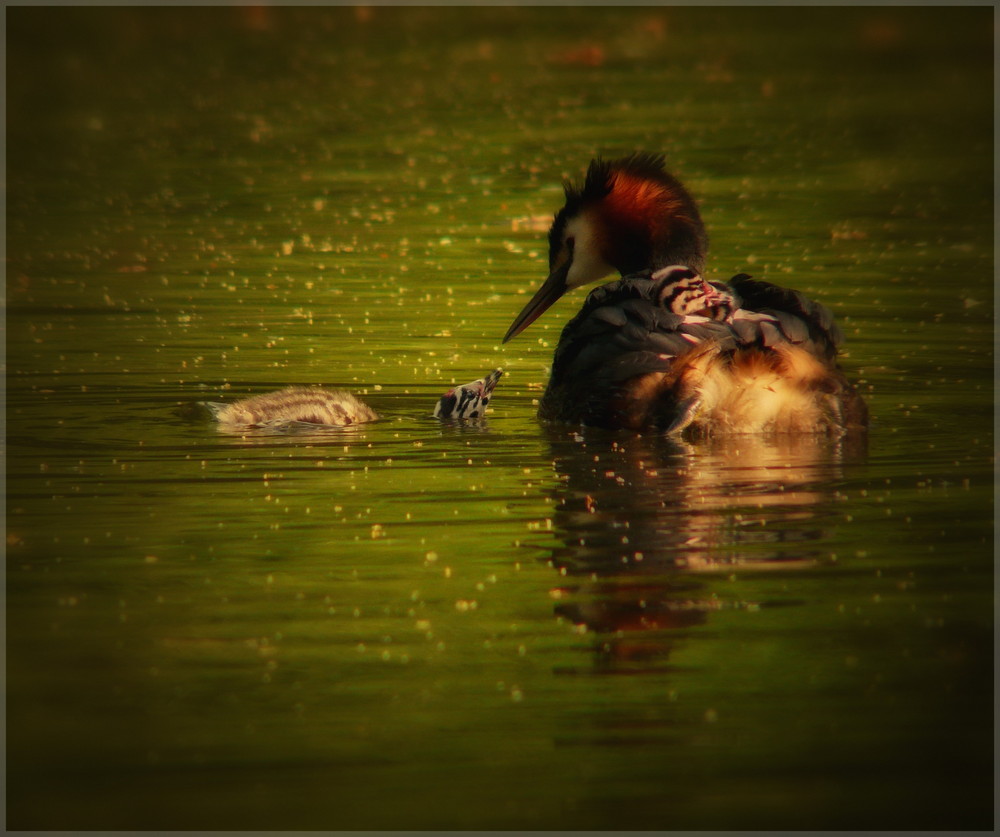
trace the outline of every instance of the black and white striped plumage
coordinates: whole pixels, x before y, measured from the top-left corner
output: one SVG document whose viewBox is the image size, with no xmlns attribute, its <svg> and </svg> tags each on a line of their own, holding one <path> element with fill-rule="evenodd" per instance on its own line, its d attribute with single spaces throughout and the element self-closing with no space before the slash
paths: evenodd
<svg viewBox="0 0 1000 837">
<path fill-rule="evenodd" d="M 496 385 L 503 373 L 503 369 L 498 368 L 482 378 L 467 384 L 456 387 L 450 390 L 441 397 L 435 408 L 433 415 L 438 418 L 445 419 L 462 419 L 479 418 L 484 415 L 492 393 Z"/>
</svg>

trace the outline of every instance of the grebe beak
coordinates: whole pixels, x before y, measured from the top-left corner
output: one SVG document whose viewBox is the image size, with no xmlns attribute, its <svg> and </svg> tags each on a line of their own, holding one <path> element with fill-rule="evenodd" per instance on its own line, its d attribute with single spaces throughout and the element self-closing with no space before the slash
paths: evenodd
<svg viewBox="0 0 1000 837">
<path fill-rule="evenodd" d="M 552 272 L 513 322 L 505 336 L 502 342 L 506 343 L 526 328 L 533 322 L 549 307 L 568 290 L 567 278 L 572 262 L 571 258 L 567 260 Z"/>
</svg>

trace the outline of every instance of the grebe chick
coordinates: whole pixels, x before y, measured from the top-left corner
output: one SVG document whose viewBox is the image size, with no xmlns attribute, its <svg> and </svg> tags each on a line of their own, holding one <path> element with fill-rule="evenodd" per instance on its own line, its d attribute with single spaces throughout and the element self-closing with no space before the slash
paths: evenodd
<svg viewBox="0 0 1000 837">
<path fill-rule="evenodd" d="M 229 403 L 200 402 L 199 406 L 206 408 L 217 422 L 228 427 L 280 427 L 296 425 L 311 425 L 331 427 L 342 427 L 377 421 L 380 417 L 373 409 L 351 393 L 343 390 L 328 390 L 316 387 L 292 387 L 262 394 Z M 494 389 L 503 373 L 503 369 L 497 369 L 480 379 L 451 389 L 436 404 L 433 415 L 442 419 L 475 419 L 484 415 Z"/>
<path fill-rule="evenodd" d="M 707 238 L 694 201 L 679 182 L 663 170 L 663 157 L 639 153 L 618 161 L 592 161 L 583 187 L 566 186 L 566 203 L 556 216 L 549 234 L 551 274 L 511 325 L 504 342 L 522 331 L 568 289 L 597 280 L 617 270 L 623 278 L 592 290 L 579 313 L 564 328 L 554 355 L 550 378 L 539 407 L 540 418 L 602 427 L 689 433 L 830 432 L 837 434 L 867 426 L 867 407 L 835 363 L 842 335 L 828 309 L 798 293 L 741 274 L 726 283 L 701 279 Z"/>
<path fill-rule="evenodd" d="M 291 387 L 277 391 L 261 394 L 230 403 L 204 402 L 220 425 L 260 427 L 298 423 L 341 427 L 379 420 L 379 415 L 365 403 L 349 392 L 342 390 L 328 390 L 316 387 Z"/>
<path fill-rule="evenodd" d="M 465 385 L 461 385 L 450 390 L 441 397 L 435 408 L 433 415 L 438 418 L 445 419 L 464 419 L 477 418 L 484 415 L 492 393 L 503 372 L 502 368 L 498 368 L 482 378 Z"/>
</svg>

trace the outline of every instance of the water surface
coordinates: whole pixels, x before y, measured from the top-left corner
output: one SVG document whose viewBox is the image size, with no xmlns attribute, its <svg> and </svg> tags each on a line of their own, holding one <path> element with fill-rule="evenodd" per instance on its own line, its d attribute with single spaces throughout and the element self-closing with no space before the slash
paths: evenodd
<svg viewBox="0 0 1000 837">
<path fill-rule="evenodd" d="M 28 829 L 403 829 L 990 828 L 992 824 L 993 429 L 992 18 L 990 9 L 19 9 L 8 12 L 7 481 L 8 827 Z M 849 339 L 843 365 L 868 399 L 874 421 L 867 441 L 741 439 L 700 444 L 539 424 L 533 416 L 559 330 L 583 299 L 571 294 L 510 345 L 499 340 L 546 270 L 545 232 L 566 175 L 579 176 L 592 155 L 661 149 L 699 198 L 712 240 L 709 273 L 722 278 L 743 271 L 808 292 L 834 309 Z M 236 397 L 296 383 L 351 388 L 387 417 L 377 424 L 305 435 L 227 434 L 176 414 L 179 404 Z M 487 421 L 453 426 L 429 417 L 438 395 L 497 366 L 506 369 Z"/>
</svg>

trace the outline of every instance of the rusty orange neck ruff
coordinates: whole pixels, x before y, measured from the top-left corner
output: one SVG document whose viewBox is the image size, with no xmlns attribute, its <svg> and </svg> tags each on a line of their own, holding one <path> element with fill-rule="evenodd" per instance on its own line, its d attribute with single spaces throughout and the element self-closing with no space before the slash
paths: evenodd
<svg viewBox="0 0 1000 837">
<path fill-rule="evenodd" d="M 702 268 L 699 240 L 700 219 L 691 218 L 690 200 L 667 184 L 622 171 L 614 171 L 611 176 L 608 195 L 589 211 L 594 212 L 597 243 L 608 262 L 613 265 L 624 275 L 650 268 L 656 269 L 672 263 L 685 263 L 697 270 Z M 678 260 L 677 252 L 686 257 Z"/>
</svg>

